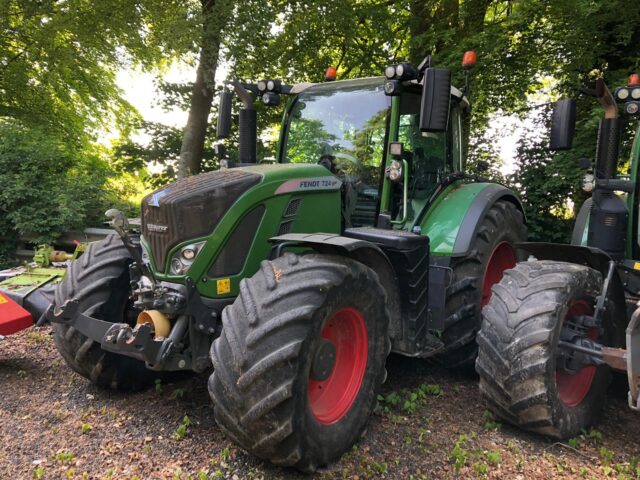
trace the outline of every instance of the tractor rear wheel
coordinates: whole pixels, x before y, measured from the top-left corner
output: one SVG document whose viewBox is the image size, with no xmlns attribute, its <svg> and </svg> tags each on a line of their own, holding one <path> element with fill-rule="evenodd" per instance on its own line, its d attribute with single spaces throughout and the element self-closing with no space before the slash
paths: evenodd
<svg viewBox="0 0 640 480">
<path fill-rule="evenodd" d="M 84 254 L 70 265 L 63 280 L 58 286 L 55 292 L 54 306 L 62 306 L 68 299 L 78 299 L 79 311 L 89 316 L 108 321 L 135 324 L 135 313 L 129 304 L 129 266 L 132 261 L 129 253 L 119 237 L 112 235 L 102 241 L 89 244 Z M 99 344 L 80 333 L 74 327 L 53 323 L 53 337 L 58 350 L 72 369 L 101 387 L 124 391 L 144 389 L 160 377 L 158 373 L 147 369 L 142 361 L 104 351 Z"/>
<path fill-rule="evenodd" d="M 233 440 L 252 454 L 282 466 L 290 466 L 309 472 L 338 458 L 360 438 L 375 404 L 377 389 L 386 377 L 385 362 L 390 349 L 388 333 L 389 313 L 386 306 L 386 295 L 374 271 L 354 260 L 337 256 L 311 254 L 303 256 L 287 254 L 273 261 L 264 261 L 256 275 L 240 282 L 240 294 L 234 303 L 222 312 L 223 331 L 210 348 L 214 371 L 209 380 L 209 391 L 213 401 L 216 421 Z"/>
<path fill-rule="evenodd" d="M 565 359 L 558 346 L 563 329 L 569 329 L 564 334 L 578 332 L 595 341 L 599 334 L 598 327 L 583 327 L 583 316 L 592 315 L 595 298 L 599 293 L 602 282 L 600 273 L 585 266 L 561 262 L 534 261 L 520 263 L 512 270 L 507 271 L 500 283 L 494 286 L 494 295 L 483 311 L 484 321 L 478 337 L 479 351 L 476 368 L 480 378 L 480 391 L 495 414 L 520 428 L 559 438 L 571 438 L 596 422 L 600 414 L 609 380 L 608 366 L 580 365 L 567 372 Z"/>
<path fill-rule="evenodd" d="M 481 222 L 471 246 L 468 256 L 452 259 L 451 266 L 453 273 L 450 285 L 447 289 L 445 321 L 442 337 L 446 350 L 438 357 L 444 366 L 450 368 L 465 368 L 473 366 L 477 353 L 476 335 L 482 322 L 481 311 L 491 298 L 491 286 L 500 281 L 505 270 L 514 266 L 516 262 L 516 252 L 512 245 L 526 240 L 527 231 L 522 212 L 510 201 L 498 201 L 489 210 Z"/>
</svg>

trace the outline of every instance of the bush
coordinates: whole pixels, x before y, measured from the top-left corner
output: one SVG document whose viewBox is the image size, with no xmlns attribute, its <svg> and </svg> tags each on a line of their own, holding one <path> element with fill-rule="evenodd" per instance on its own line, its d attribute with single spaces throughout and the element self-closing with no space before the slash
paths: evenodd
<svg viewBox="0 0 640 480">
<path fill-rule="evenodd" d="M 0 248 L 0 265 L 7 263 L 7 252 L 13 249 L 19 236 L 27 235 L 39 243 L 52 242 L 64 232 L 89 226 L 100 226 L 105 219 L 104 211 L 112 206 L 123 207 L 123 202 L 118 199 L 114 189 L 107 186 L 114 175 L 108 164 L 99 154 L 95 147 L 85 144 L 74 145 L 72 141 L 60 138 L 45 130 L 26 127 L 15 121 L 5 119 L 0 121 L 0 237 L 2 241 Z"/>
</svg>

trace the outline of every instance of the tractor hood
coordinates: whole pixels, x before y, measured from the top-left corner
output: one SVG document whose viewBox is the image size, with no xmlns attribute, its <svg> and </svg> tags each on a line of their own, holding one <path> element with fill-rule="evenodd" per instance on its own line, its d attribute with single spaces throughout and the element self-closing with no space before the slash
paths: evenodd
<svg viewBox="0 0 640 480">
<path fill-rule="evenodd" d="M 150 248 L 158 271 L 163 272 L 166 267 L 166 257 L 171 247 L 183 241 L 208 235 L 239 196 L 261 181 L 261 176 L 241 169 L 227 169 L 193 176 L 173 183 L 145 197 L 142 202 L 142 233 Z"/>
<path fill-rule="evenodd" d="M 230 213 L 227 222 L 235 223 L 260 205 L 268 206 L 269 200 L 275 197 L 286 197 L 330 190 L 337 194 L 342 182 L 323 167 L 316 165 L 300 164 L 258 165 L 214 171 L 186 178 L 170 184 L 146 196 L 142 202 L 141 228 L 144 242 L 151 257 L 157 273 L 168 274 L 168 258 L 173 248 L 188 241 L 211 236 L 223 219 Z M 244 202 L 237 201 L 242 197 L 246 198 Z M 231 208 L 237 203 L 237 208 Z"/>
</svg>

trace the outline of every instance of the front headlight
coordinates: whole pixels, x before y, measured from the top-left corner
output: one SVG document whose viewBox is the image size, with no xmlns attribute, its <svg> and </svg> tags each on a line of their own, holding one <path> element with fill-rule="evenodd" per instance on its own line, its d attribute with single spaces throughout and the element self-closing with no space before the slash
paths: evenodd
<svg viewBox="0 0 640 480">
<path fill-rule="evenodd" d="M 185 246 L 175 253 L 171 259 L 170 265 L 171 273 L 175 275 L 182 275 L 186 273 L 194 261 L 202 248 L 206 242 L 203 241 Z"/>
</svg>

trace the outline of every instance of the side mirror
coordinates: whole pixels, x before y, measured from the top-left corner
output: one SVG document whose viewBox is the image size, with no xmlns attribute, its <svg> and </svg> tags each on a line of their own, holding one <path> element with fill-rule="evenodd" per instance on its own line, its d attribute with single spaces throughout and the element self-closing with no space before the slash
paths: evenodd
<svg viewBox="0 0 640 480">
<path fill-rule="evenodd" d="M 225 90 L 221 92 L 219 99 L 219 105 L 217 125 L 216 130 L 217 138 L 222 139 L 226 138 L 230 135 L 231 123 L 232 97 L 231 92 Z"/>
<path fill-rule="evenodd" d="M 554 104 L 552 118 L 550 137 L 550 149 L 554 151 L 567 150 L 571 148 L 576 124 L 576 101 L 573 99 L 564 99 L 558 101 Z"/>
<path fill-rule="evenodd" d="M 420 130 L 423 132 L 445 132 L 447 129 L 450 109 L 451 93 L 451 71 L 447 69 L 435 68 L 427 68 L 424 73 L 420 115 Z"/>
</svg>

